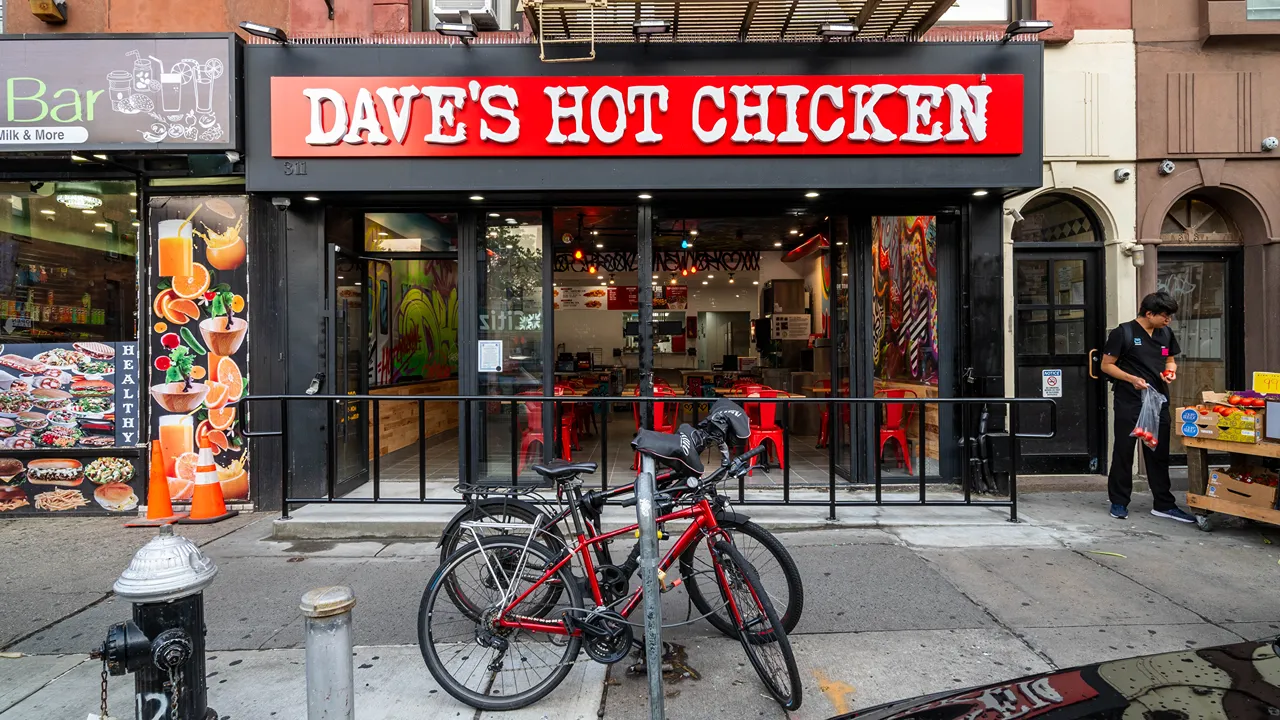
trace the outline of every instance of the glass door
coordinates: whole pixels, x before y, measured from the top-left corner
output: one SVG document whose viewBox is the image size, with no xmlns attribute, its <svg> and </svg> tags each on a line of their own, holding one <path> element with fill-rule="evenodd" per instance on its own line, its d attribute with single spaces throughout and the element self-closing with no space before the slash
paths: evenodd
<svg viewBox="0 0 1280 720">
<path fill-rule="evenodd" d="M 1157 289 L 1170 293 L 1180 306 L 1170 326 L 1178 339 L 1183 353 L 1178 359 L 1178 379 L 1170 387 L 1170 409 L 1201 402 L 1203 392 L 1239 389 L 1244 385 L 1239 350 L 1241 340 L 1236 319 L 1242 317 L 1242 299 L 1238 253 L 1211 253 L 1164 250 L 1159 254 Z M 1181 437 L 1176 434 L 1171 438 L 1171 454 L 1185 462 L 1185 449 Z"/>
<path fill-rule="evenodd" d="M 327 371 L 333 394 L 360 395 L 368 392 L 368 334 L 366 304 L 369 270 L 366 260 L 330 244 L 328 293 L 329 361 Z M 334 496 L 342 496 L 369 479 L 369 404 L 362 401 L 336 401 L 330 407 L 331 444 L 330 449 L 335 481 Z"/>
<path fill-rule="evenodd" d="M 474 448 L 480 482 L 508 484 L 518 477 L 534 477 L 528 466 L 558 455 L 559 432 L 550 431 L 555 425 L 548 404 L 535 399 L 544 394 L 547 349 L 544 345 L 544 270 L 544 212 L 538 210 L 487 212 L 478 227 L 476 268 L 478 283 L 478 394 L 494 396 L 496 401 L 472 411 L 479 444 Z M 527 396 L 531 399 L 514 403 L 496 399 Z"/>
<path fill-rule="evenodd" d="M 1106 429 L 1105 383 L 1095 368 L 1102 341 L 1103 317 L 1098 275 L 1101 265 L 1098 251 L 1028 251 L 1015 254 L 1015 396 L 1053 398 L 1057 403 L 1057 435 L 1051 440 L 1027 440 L 1022 442 L 1022 472 L 1101 473 Z M 1032 433 L 1049 431 L 1048 409 L 1023 409 L 1018 431 Z"/>
</svg>

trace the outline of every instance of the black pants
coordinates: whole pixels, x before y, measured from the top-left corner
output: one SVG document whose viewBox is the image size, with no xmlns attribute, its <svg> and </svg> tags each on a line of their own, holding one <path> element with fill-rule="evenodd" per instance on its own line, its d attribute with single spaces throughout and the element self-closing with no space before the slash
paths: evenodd
<svg viewBox="0 0 1280 720">
<path fill-rule="evenodd" d="M 1141 401 L 1136 393 L 1116 392 L 1115 400 L 1114 447 L 1108 479 L 1110 502 L 1127 507 L 1130 502 L 1132 490 L 1132 471 L 1135 447 L 1139 440 L 1131 435 L 1141 408 Z M 1148 481 L 1153 497 L 1153 506 L 1155 510 L 1165 511 L 1176 507 L 1176 501 L 1170 489 L 1169 464 L 1171 426 L 1168 403 L 1161 408 L 1158 445 L 1154 450 L 1142 444 Z"/>
</svg>

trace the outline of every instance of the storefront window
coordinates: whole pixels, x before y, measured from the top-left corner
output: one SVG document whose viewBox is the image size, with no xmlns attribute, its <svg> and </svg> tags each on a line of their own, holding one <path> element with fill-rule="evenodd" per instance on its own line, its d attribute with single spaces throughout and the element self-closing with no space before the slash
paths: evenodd
<svg viewBox="0 0 1280 720">
<path fill-rule="evenodd" d="M 51 181 L 7 184 L 7 197 L 0 208 L 0 336 L 4 343 L 100 341 L 111 342 L 136 338 L 138 220 L 135 183 L 116 181 Z"/>
<path fill-rule="evenodd" d="M 457 251 L 457 217 L 452 214 L 405 213 L 369 213 L 365 215 L 364 238 L 364 250 L 376 252 L 440 252 Z"/>
<path fill-rule="evenodd" d="M 872 219 L 873 287 L 873 361 L 875 372 L 875 394 L 881 397 L 913 399 L 937 397 L 939 359 L 938 334 L 937 221 L 935 216 L 903 216 L 899 217 L 876 217 Z M 882 451 L 881 460 L 886 475 L 910 467 L 917 474 L 919 433 L 918 406 L 886 407 L 881 419 L 882 427 L 900 427 L 905 430 L 908 448 L 889 445 L 897 456 L 897 464 Z M 925 406 L 926 474 L 937 474 L 939 454 L 937 405 Z M 904 450 L 911 455 L 909 461 L 901 456 Z"/>
<path fill-rule="evenodd" d="M 1280 0 L 1247 0 L 1246 5 L 1246 19 L 1251 20 L 1280 20 Z"/>
</svg>

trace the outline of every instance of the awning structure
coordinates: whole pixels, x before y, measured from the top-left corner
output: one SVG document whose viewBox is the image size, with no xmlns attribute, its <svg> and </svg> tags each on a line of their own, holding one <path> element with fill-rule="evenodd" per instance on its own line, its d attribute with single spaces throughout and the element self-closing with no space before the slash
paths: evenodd
<svg viewBox="0 0 1280 720">
<path fill-rule="evenodd" d="M 851 40 L 910 40 L 922 36 L 956 0 L 523 0 L 523 10 L 533 32 L 544 43 L 562 43 L 669 42 L 813 42 Z M 819 34 L 824 24 L 829 24 L 827 35 Z M 637 22 L 649 27 L 637 32 Z"/>
</svg>

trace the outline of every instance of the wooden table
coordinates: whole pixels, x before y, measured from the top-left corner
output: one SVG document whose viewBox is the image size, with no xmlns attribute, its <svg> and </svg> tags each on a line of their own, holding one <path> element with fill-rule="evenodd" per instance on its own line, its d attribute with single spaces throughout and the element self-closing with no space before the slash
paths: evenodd
<svg viewBox="0 0 1280 720">
<path fill-rule="evenodd" d="M 1280 459 L 1280 443 L 1241 443 L 1199 438 L 1184 438 L 1183 441 L 1187 451 L 1189 489 L 1187 493 L 1187 505 L 1211 513 L 1218 513 L 1247 518 L 1252 520 L 1280 525 L 1280 510 L 1273 505 L 1272 509 L 1246 505 L 1207 495 L 1209 472 L 1208 456 L 1210 452 L 1266 458 Z M 1198 526 L 1205 531 L 1213 529 L 1208 514 L 1197 516 Z"/>
</svg>

